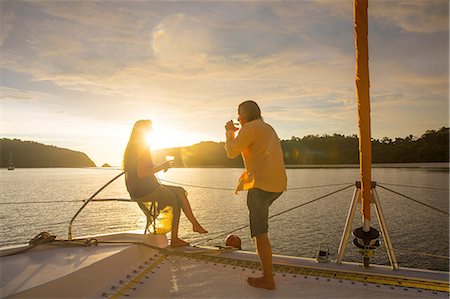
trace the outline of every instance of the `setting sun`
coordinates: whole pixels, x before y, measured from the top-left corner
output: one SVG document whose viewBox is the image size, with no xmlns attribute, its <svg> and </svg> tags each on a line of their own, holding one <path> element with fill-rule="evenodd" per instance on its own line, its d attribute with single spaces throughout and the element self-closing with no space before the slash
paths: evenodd
<svg viewBox="0 0 450 299">
<path fill-rule="evenodd" d="M 149 144 L 151 149 L 154 150 L 190 145 L 194 143 L 199 142 L 199 137 L 194 134 L 180 130 L 175 129 L 168 127 L 164 127 L 153 124 L 153 128 L 151 133 L 147 137 L 147 141 Z"/>
</svg>

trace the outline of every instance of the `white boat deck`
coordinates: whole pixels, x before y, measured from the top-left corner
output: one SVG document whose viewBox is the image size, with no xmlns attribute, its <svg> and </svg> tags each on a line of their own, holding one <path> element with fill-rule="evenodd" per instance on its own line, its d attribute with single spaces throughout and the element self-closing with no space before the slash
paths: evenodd
<svg viewBox="0 0 450 299">
<path fill-rule="evenodd" d="M 449 277 L 447 272 L 430 271 L 415 269 L 402 269 L 394 271 L 384 266 L 372 266 L 366 269 L 354 263 L 345 263 L 339 266 L 332 262 L 326 263 L 318 263 L 314 260 L 284 256 L 274 256 L 275 278 L 278 288 L 272 291 L 254 288 L 246 284 L 247 276 L 260 276 L 258 257 L 253 252 L 188 247 L 166 250 L 157 249 L 167 245 L 167 239 L 163 236 L 125 233 L 95 237 L 99 242 L 98 246 L 80 247 L 41 245 L 22 253 L 1 257 L 1 297 L 22 298 L 119 298 L 123 297 L 134 298 L 321 298 L 449 298 Z M 2 255 L 20 248 L 1 249 Z"/>
</svg>

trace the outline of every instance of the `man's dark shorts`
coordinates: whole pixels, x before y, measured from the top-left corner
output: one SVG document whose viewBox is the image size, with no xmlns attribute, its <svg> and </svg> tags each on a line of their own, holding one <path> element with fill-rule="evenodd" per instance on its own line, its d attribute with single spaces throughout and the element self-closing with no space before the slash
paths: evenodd
<svg viewBox="0 0 450 299">
<path fill-rule="evenodd" d="M 268 220 L 269 208 L 272 203 L 283 193 L 281 192 L 267 192 L 257 188 L 252 189 L 248 190 L 247 199 L 247 206 L 249 210 L 251 236 L 254 237 L 268 232 Z"/>
</svg>

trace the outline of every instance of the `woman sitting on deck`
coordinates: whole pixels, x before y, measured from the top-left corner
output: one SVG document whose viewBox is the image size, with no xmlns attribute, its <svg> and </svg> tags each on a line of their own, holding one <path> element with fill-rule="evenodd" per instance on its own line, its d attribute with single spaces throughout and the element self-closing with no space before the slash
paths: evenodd
<svg viewBox="0 0 450 299">
<path fill-rule="evenodd" d="M 187 192 L 181 187 L 163 185 L 159 183 L 155 176 L 156 173 L 162 170 L 167 171 L 172 165 L 174 161 L 168 161 L 156 167 L 153 163 L 150 151 L 150 147 L 146 139 L 152 128 L 152 122 L 149 120 L 140 120 L 135 123 L 132 131 L 124 154 L 123 163 L 126 185 L 131 198 L 138 203 L 147 202 L 157 202 L 160 210 L 167 206 L 173 207 L 173 217 L 170 247 L 184 246 L 189 244 L 178 237 L 178 232 L 181 208 L 193 226 L 193 231 L 200 233 L 208 233 L 199 223 L 193 214 L 191 207 L 187 198 Z"/>
</svg>

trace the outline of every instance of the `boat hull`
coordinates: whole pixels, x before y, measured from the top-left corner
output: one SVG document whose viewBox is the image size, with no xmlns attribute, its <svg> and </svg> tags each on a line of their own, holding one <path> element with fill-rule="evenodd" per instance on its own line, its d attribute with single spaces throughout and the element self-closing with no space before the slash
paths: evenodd
<svg viewBox="0 0 450 299">
<path fill-rule="evenodd" d="M 165 248 L 168 243 L 164 235 L 146 235 L 134 233 L 122 233 L 90 237 L 86 239 L 97 241 L 89 246 L 74 246 L 73 242 L 60 242 L 56 245 L 44 244 L 23 251 L 27 246 L 4 249 L 0 250 L 1 255 L 13 254 L 1 257 L 1 297 L 22 298 L 78 298 L 82 297 L 95 298 L 143 297 L 168 298 L 204 298 L 208 297 L 227 298 L 293 297 L 318 298 L 346 298 L 353 296 L 371 298 L 407 298 L 448 297 L 448 273 L 444 272 L 402 268 L 396 271 L 386 266 L 372 266 L 367 269 L 356 263 L 347 263 L 337 264 L 333 262 L 319 263 L 314 259 L 275 255 L 273 258 L 277 290 L 271 291 L 253 288 L 246 283 L 247 276 L 261 276 L 258 256 L 253 252 L 235 250 L 231 248 L 201 247 L 183 247 L 172 249 Z"/>
</svg>

